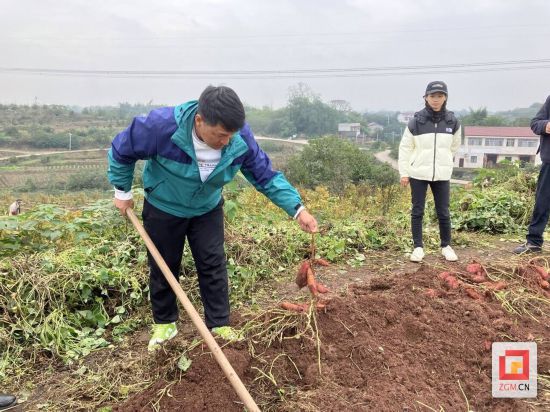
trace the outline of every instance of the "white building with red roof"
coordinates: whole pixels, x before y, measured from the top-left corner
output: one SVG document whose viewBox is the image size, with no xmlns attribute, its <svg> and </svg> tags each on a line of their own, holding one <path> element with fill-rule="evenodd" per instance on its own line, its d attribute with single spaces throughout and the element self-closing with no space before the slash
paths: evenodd
<svg viewBox="0 0 550 412">
<path fill-rule="evenodd" d="M 464 126 L 464 137 L 461 145 L 455 157 L 454 162 L 455 167 L 472 168 L 494 167 L 498 163 L 504 160 L 515 161 L 537 164 L 541 163 L 540 157 L 537 153 L 539 142 L 539 136 L 535 135 L 529 127 L 499 127 L 477 126 Z"/>
</svg>

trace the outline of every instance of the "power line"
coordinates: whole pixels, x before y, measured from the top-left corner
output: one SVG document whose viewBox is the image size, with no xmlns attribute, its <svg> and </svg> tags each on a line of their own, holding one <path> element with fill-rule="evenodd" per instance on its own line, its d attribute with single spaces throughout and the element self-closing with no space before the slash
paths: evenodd
<svg viewBox="0 0 550 412">
<path fill-rule="evenodd" d="M 414 33 L 439 33 L 443 31 L 460 31 L 471 32 L 477 30 L 486 30 L 505 29 L 507 33 L 512 29 L 518 29 L 533 28 L 533 24 L 516 24 L 514 25 L 462 26 L 426 27 L 419 27 L 407 29 L 375 30 L 347 31 L 337 32 L 339 31 L 280 33 L 257 33 L 251 34 L 241 33 L 235 34 L 235 32 L 227 33 L 198 34 L 195 32 L 184 33 L 176 35 L 162 35 L 140 36 L 130 35 L 126 36 L 106 35 L 73 35 L 69 38 L 77 41 L 82 40 L 107 40 L 111 41 L 122 40 L 134 40 L 139 41 L 156 40 L 167 40 L 172 39 L 176 40 L 219 39 L 291 38 L 310 37 L 315 37 L 356 36 L 379 34 Z M 54 39 L 65 40 L 68 36 L 62 35 L 42 34 L 38 36 L 32 36 L 7 34 L 2 38 L 16 40 L 35 40 Z"/>
<path fill-rule="evenodd" d="M 221 77 L 229 79 L 252 78 L 266 79 L 271 78 L 328 78 L 385 76 L 458 73 L 497 72 L 542 69 L 550 67 L 550 59 L 527 59 L 525 60 L 515 60 L 463 63 L 410 66 L 384 66 L 340 68 L 261 70 L 123 70 L 52 69 L 48 68 L 0 67 L 0 73 L 5 73 L 62 77 L 133 78 L 156 78 L 161 79 L 184 78 L 202 78 Z"/>
<path fill-rule="evenodd" d="M 305 49 L 307 50 L 320 47 L 331 47 L 348 48 L 364 46 L 369 44 L 394 43 L 398 40 L 401 45 L 419 43 L 433 43 L 433 36 L 421 37 L 410 37 L 400 40 L 396 38 L 364 35 L 353 40 L 335 39 L 319 39 L 304 41 L 298 41 L 289 37 L 286 42 L 268 42 L 262 41 L 262 36 L 253 37 L 249 39 L 241 38 L 246 41 L 235 41 L 230 37 L 219 39 L 213 39 L 202 38 L 202 40 L 216 40 L 212 42 L 204 42 L 199 38 L 179 39 L 175 38 L 170 42 L 162 39 L 158 40 L 151 39 L 127 41 L 123 42 L 122 39 L 114 39 L 102 38 L 101 41 L 110 41 L 101 48 L 102 51 L 122 49 L 127 50 L 157 50 L 176 49 L 180 51 L 185 50 L 215 50 L 248 49 L 252 47 L 259 47 Z M 38 42 L 25 43 L 23 47 L 27 50 L 31 47 L 43 49 L 61 49 L 65 51 L 69 49 L 77 49 L 98 47 L 97 43 L 90 44 L 79 41 L 73 36 L 62 41 L 47 42 L 45 38 L 40 38 Z M 499 33 L 495 32 L 478 35 L 469 32 L 461 35 L 461 40 L 481 41 L 505 37 L 505 41 L 510 38 L 510 33 Z M 541 38 L 550 35 L 550 31 L 545 28 L 538 28 L 530 30 L 530 34 Z M 15 42 L 3 36 L 0 40 L 0 45 L 10 46 Z M 394 36 L 395 32 L 386 34 Z"/>
</svg>

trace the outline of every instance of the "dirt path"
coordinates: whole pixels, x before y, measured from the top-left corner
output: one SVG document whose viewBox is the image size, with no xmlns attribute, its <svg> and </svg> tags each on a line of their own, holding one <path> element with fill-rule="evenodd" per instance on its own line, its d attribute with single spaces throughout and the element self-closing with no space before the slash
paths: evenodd
<svg viewBox="0 0 550 412">
<path fill-rule="evenodd" d="M 102 151 L 108 151 L 108 148 L 98 148 L 94 149 L 83 149 L 75 150 L 53 151 L 27 152 L 23 154 L 12 156 L 4 157 L 0 157 L 0 161 L 7 160 L 11 158 L 21 159 L 26 158 L 33 156 L 44 156 L 60 154 L 66 154 L 91 152 Z"/>
<path fill-rule="evenodd" d="M 32 156 L 44 156 L 60 154 L 65 154 L 80 153 L 100 151 L 108 151 L 109 148 L 84 149 L 74 150 L 48 151 L 33 151 L 29 150 L 25 151 L 8 149 L 0 149 L 0 154 L 5 154 L 2 152 L 13 152 L 14 155 L 0 157 L 0 161 L 7 160 L 12 158 L 21 159 L 28 158 Z M 265 140 L 291 144 L 296 145 L 307 145 L 309 141 L 301 139 L 293 139 L 295 140 L 275 138 L 260 136 L 254 136 L 258 140 Z"/>
<path fill-rule="evenodd" d="M 398 162 L 390 156 L 390 150 L 387 150 L 375 153 L 375 157 L 381 162 L 389 164 L 393 169 L 398 170 Z"/>
<path fill-rule="evenodd" d="M 0 153 L 4 154 L 5 153 L 23 154 L 27 154 L 30 153 L 29 151 L 25 150 L 8 149 L 4 148 L 0 148 Z"/>
<path fill-rule="evenodd" d="M 309 141 L 305 139 L 285 139 L 268 137 L 260 136 L 255 136 L 256 141 L 257 140 L 266 140 L 279 142 L 284 143 L 299 145 L 305 145 L 309 144 Z"/>
</svg>

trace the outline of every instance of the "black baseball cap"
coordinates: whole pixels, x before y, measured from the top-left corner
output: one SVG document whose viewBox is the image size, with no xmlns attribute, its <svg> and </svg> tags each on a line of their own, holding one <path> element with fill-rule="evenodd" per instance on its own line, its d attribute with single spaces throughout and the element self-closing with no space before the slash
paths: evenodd
<svg viewBox="0 0 550 412">
<path fill-rule="evenodd" d="M 424 97 L 430 94 L 437 93 L 443 93 L 448 96 L 447 85 L 442 81 L 432 81 L 427 85 L 426 90 Z"/>
</svg>

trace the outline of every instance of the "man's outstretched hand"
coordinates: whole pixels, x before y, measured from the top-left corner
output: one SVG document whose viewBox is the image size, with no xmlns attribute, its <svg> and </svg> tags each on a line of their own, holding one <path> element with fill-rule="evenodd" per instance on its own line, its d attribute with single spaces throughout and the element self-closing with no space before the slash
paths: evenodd
<svg viewBox="0 0 550 412">
<path fill-rule="evenodd" d="M 309 233 L 314 233 L 318 231 L 318 227 L 316 219 L 306 210 L 302 210 L 297 217 L 297 220 L 302 230 Z"/>
</svg>

